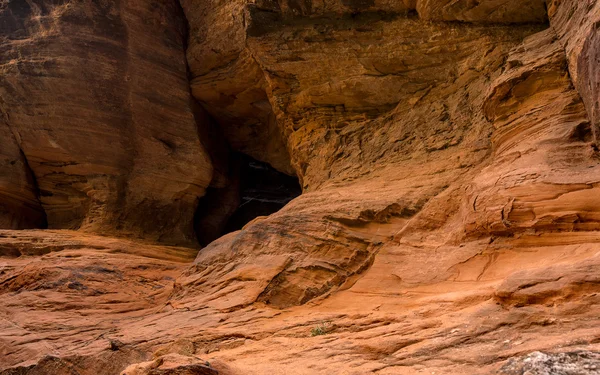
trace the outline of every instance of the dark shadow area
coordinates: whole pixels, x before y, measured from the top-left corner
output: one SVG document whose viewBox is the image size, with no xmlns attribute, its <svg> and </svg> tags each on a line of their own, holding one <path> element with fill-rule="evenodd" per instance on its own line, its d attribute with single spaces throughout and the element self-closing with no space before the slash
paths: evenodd
<svg viewBox="0 0 600 375">
<path fill-rule="evenodd" d="M 195 226 L 199 243 L 204 246 L 228 233 L 242 229 L 247 223 L 260 216 L 268 216 L 278 211 L 302 192 L 297 178 L 287 175 L 276 170 L 266 163 L 260 162 L 246 155 L 238 153 L 232 153 L 229 158 L 229 172 L 226 185 L 218 188 L 212 187 L 208 189 L 206 195 L 200 200 L 195 220 Z"/>
<path fill-rule="evenodd" d="M 268 216 L 278 211 L 295 198 L 299 196 L 302 192 L 297 178 L 287 175 L 276 170 L 269 165 L 255 160 L 245 155 L 237 154 L 240 161 L 240 204 L 228 222 L 225 228 L 224 233 L 240 230 L 247 223 L 259 216 Z"/>
</svg>

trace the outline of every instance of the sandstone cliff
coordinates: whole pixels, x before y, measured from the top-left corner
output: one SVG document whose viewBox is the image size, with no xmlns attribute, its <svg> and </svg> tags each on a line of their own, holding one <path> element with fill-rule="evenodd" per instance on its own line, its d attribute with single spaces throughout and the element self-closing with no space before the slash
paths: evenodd
<svg viewBox="0 0 600 375">
<path fill-rule="evenodd" d="M 186 36 L 185 22 L 177 1 L 155 2 L 131 1 L 93 2 L 38 0 L 34 1 L 5 1 L 0 6 L 2 48 L 0 89 L 3 136 L 10 148 L 3 150 L 7 160 L 16 161 L 3 177 L 10 184 L 4 193 L 29 209 L 43 208 L 50 228 L 84 230 L 107 233 L 122 231 L 174 242 L 190 241 L 193 237 L 191 222 L 196 202 L 212 179 L 211 162 L 199 138 L 189 92 L 184 51 Z M 32 190 L 26 171 L 33 174 L 36 182 L 37 201 L 25 193 Z M 28 219 L 32 216 L 15 203 L 10 205 L 11 216 L 17 210 Z M 29 227 L 33 225 L 21 225 L 14 219 L 16 227 Z"/>
<path fill-rule="evenodd" d="M 0 1 L 1 47 L 0 107 L 2 111 L 0 199 L 0 295 L 0 374 L 326 374 L 453 374 L 598 373 L 600 246 L 600 2 L 593 0 L 343 0 L 111 1 Z M 194 236 L 207 243 L 227 231 L 229 218 L 257 196 L 243 198 L 247 180 L 280 180 L 243 173 L 242 161 L 255 159 L 299 180 L 303 194 L 274 214 L 259 217 L 197 251 Z"/>
</svg>

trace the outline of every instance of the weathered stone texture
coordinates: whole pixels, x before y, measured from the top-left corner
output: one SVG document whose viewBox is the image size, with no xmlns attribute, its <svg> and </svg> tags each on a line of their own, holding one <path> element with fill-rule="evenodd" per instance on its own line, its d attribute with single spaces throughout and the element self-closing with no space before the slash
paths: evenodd
<svg viewBox="0 0 600 375">
<path fill-rule="evenodd" d="M 11 229 L 40 228 L 46 226 L 46 217 L 38 198 L 37 187 L 32 173 L 11 129 L 7 125 L 3 118 L 0 122 L 0 168 L 2 172 L 0 176 L 0 228 Z"/>
<path fill-rule="evenodd" d="M 93 232 L 131 234 L 169 241 L 184 242 L 193 239 L 191 222 L 197 198 L 202 196 L 212 177 L 211 162 L 200 143 L 189 94 L 184 50 L 185 30 L 183 18 L 177 1 L 157 2 L 121 1 L 109 2 L 39 1 L 7 1 L 0 5 L 2 23 L 0 96 L 4 118 L 29 164 L 39 188 L 39 197 L 51 228 L 81 228 Z"/>
<path fill-rule="evenodd" d="M 549 13 L 551 26 L 555 30 L 565 49 L 569 65 L 569 70 L 571 77 L 585 104 L 592 123 L 592 127 L 596 144 L 600 138 L 600 79 L 600 2 L 593 0 L 583 0 L 579 1 L 569 0 L 553 0 L 548 2 Z"/>
<path fill-rule="evenodd" d="M 358 1 L 234 0 L 180 1 L 190 27 L 187 39 L 179 8 L 172 3 L 135 1 L 27 3 L 0 0 L 5 37 L 0 94 L 6 131 L 0 131 L 8 173 L 0 200 L 11 203 L 0 217 L 7 226 L 26 226 L 18 206 L 39 212 L 38 196 L 52 226 L 73 226 L 110 234 L 137 230 L 158 239 L 185 238 L 196 198 L 210 188 L 203 205 L 207 214 L 196 218 L 197 231 L 214 238 L 237 205 L 239 183 L 229 150 L 245 153 L 301 180 L 303 194 L 274 215 L 260 217 L 213 242 L 195 254 L 186 248 L 162 246 L 68 231 L 1 231 L 0 239 L 0 374 L 43 373 L 53 366 L 58 374 L 95 375 L 103 362 L 109 374 L 195 371 L 224 374 L 454 374 L 597 373 L 600 328 L 600 160 L 598 148 L 598 1 L 594 0 Z M 185 39 L 190 82 L 187 87 L 183 48 Z M 205 111 L 190 104 L 190 91 Z M 35 179 L 28 179 L 28 163 Z"/>
<path fill-rule="evenodd" d="M 438 21 L 456 21 L 482 23 L 543 23 L 547 21 L 546 0 L 435 0 L 417 0 L 417 9 L 420 16 L 424 19 Z"/>
</svg>

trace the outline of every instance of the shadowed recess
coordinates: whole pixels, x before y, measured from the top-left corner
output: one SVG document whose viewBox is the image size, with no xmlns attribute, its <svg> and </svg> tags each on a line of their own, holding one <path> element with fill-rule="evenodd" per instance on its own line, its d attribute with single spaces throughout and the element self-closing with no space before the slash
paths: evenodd
<svg viewBox="0 0 600 375">
<path fill-rule="evenodd" d="M 223 188 L 209 188 L 206 195 L 200 200 L 195 220 L 196 231 L 200 244 L 204 246 L 228 233 L 242 229 L 246 224 L 258 217 L 270 215 L 278 211 L 291 201 L 302 193 L 298 178 L 279 172 L 268 164 L 256 160 L 244 154 L 238 153 L 233 153 L 230 158 L 229 173 L 229 184 Z"/>
</svg>

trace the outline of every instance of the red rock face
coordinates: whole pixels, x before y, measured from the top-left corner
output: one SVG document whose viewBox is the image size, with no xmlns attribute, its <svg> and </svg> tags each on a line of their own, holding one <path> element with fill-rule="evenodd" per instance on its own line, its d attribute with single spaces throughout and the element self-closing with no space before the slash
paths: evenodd
<svg viewBox="0 0 600 375">
<path fill-rule="evenodd" d="M 537 22 L 542 23 L 547 20 L 546 4 L 546 0 L 460 0 L 456 1 L 450 0 L 417 0 L 417 9 L 421 18 L 436 21 L 454 21 L 488 23 L 533 23 Z"/>
<path fill-rule="evenodd" d="M 4 32 L 0 93 L 3 122 L 2 140 L 1 223 L 10 228 L 43 226 L 45 213 L 51 228 L 81 228 L 85 230 L 0 231 L 0 374 L 226 374 L 522 374 L 577 370 L 581 375 L 598 372 L 600 272 L 599 43 L 600 1 L 532 1 L 242 0 L 164 2 L 121 1 L 117 2 L 0 2 Z M 199 250 L 100 236 L 85 231 L 113 235 L 131 234 L 148 239 L 185 243 L 190 237 L 195 201 L 209 189 L 195 223 L 200 238 L 214 238 L 239 205 L 239 190 L 248 186 L 230 156 L 233 149 L 299 178 L 304 193 L 275 214 L 255 219 Z"/>
<path fill-rule="evenodd" d="M 289 156 L 266 93 L 266 84 L 263 73 L 252 57 L 244 48 L 246 32 L 243 25 L 245 3 L 241 1 L 224 2 L 220 1 L 202 2 L 183 0 L 180 5 L 186 10 L 190 25 L 190 39 L 187 54 L 191 75 L 191 89 L 194 96 L 203 104 L 205 109 L 218 121 L 225 136 L 233 149 L 247 154 L 258 160 L 269 163 L 277 169 L 289 174 L 295 173 L 290 165 Z"/>
<path fill-rule="evenodd" d="M 47 215 L 49 228 L 76 228 L 105 233 L 121 232 L 174 242 L 192 241 L 193 233 L 190 222 L 197 198 L 202 196 L 212 177 L 211 163 L 199 140 L 197 126 L 191 108 L 184 55 L 185 26 L 179 6 L 176 1 L 158 2 L 119 1 L 108 3 L 80 3 L 68 1 L 40 1 L 35 2 L 13 1 L 5 2 L 0 9 L 3 24 L 0 93 L 5 124 L 25 157 L 37 183 L 41 203 Z M 24 204 L 32 205 L 30 197 Z M 146 219 L 154 216 L 153 223 Z"/>
<path fill-rule="evenodd" d="M 600 78 L 598 63 L 600 48 L 598 30 L 600 19 L 600 5 L 597 1 L 589 0 L 585 1 L 552 1 L 549 5 L 551 24 L 564 44 L 569 62 L 569 70 L 572 78 L 586 106 L 592 125 L 595 140 L 597 143 L 600 135 L 600 109 L 598 105 Z"/>
</svg>

